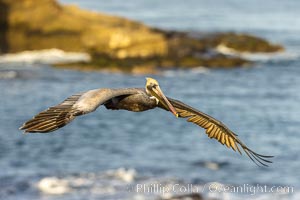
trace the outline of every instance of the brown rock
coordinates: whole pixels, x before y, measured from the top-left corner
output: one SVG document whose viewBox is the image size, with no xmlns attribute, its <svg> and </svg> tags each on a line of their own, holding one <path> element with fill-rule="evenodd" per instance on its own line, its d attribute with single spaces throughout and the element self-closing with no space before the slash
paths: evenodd
<svg viewBox="0 0 300 200">
<path fill-rule="evenodd" d="M 35 50 L 55 48 L 75 52 L 88 52 L 92 57 L 91 63 L 78 63 L 75 65 L 68 65 L 69 68 L 73 68 L 85 70 L 97 70 L 120 71 L 139 74 L 144 73 L 157 73 L 157 67 L 167 68 L 178 67 L 195 67 L 199 66 L 228 68 L 247 65 L 252 63 L 236 55 L 234 56 L 223 55 L 215 50 L 220 44 L 237 52 L 274 52 L 283 50 L 282 46 L 271 44 L 265 40 L 247 34 L 225 33 L 203 34 L 198 33 L 193 35 L 182 32 L 160 30 L 146 26 L 141 23 L 118 17 L 82 10 L 75 6 L 64 6 L 59 4 L 54 0 L 0 0 L 0 53 L 12 53 L 27 50 Z M 58 65 L 61 67 L 68 67 L 65 65 Z"/>
<path fill-rule="evenodd" d="M 68 51 L 73 51 L 96 52 L 118 58 L 137 57 L 146 57 L 156 55 L 165 55 L 167 52 L 167 46 L 163 35 L 156 33 L 146 26 L 138 22 L 132 21 L 122 18 L 82 10 L 74 6 L 65 6 L 59 5 L 55 0 L 0 0 L 0 9 L 4 19 L 2 23 L 6 23 L 5 32 L 6 47 L 1 47 L 1 52 L 16 52 L 26 50 L 34 50 L 41 49 L 56 48 Z"/>
</svg>

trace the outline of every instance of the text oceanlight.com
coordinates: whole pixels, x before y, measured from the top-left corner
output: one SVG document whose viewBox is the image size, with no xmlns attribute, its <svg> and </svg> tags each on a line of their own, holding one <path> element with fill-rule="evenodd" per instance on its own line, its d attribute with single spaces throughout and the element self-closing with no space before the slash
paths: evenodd
<svg viewBox="0 0 300 200">
<path fill-rule="evenodd" d="M 280 193 L 285 194 L 294 192 L 294 186 L 278 186 L 262 185 L 258 184 L 254 185 L 247 184 L 237 185 L 225 185 L 218 183 L 214 182 L 212 183 L 208 183 L 202 186 L 190 184 L 166 184 L 168 185 L 158 183 L 146 184 L 137 184 L 133 187 L 131 191 L 134 192 L 148 194 L 164 194 L 173 193 L 177 194 L 190 193 L 203 193 L 207 192 L 212 193 L 236 193 L 254 195 L 260 193 Z"/>
</svg>

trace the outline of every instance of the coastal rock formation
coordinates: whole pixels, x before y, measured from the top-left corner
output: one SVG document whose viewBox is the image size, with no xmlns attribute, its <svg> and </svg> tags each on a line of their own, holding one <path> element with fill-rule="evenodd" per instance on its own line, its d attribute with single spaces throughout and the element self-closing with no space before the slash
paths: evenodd
<svg viewBox="0 0 300 200">
<path fill-rule="evenodd" d="M 31 50 L 55 48 L 67 51 L 74 51 L 95 52 L 119 58 L 132 57 L 146 57 L 156 55 L 162 55 L 166 54 L 166 42 L 161 34 L 155 33 L 146 26 L 140 23 L 117 17 L 82 10 L 75 6 L 65 6 L 59 5 L 55 0 L 24 0 L 20 1 L 10 0 L 1 0 L 1 11 L 6 11 L 6 16 L 0 18 L 6 20 L 1 24 L 6 23 L 6 34 L 5 39 L 7 44 L 5 48 L 1 47 L 2 51 L 15 52 L 26 50 Z"/>
<path fill-rule="evenodd" d="M 198 66 L 215 67 L 228 67 L 241 66 L 250 62 L 237 56 L 227 56 L 217 51 L 216 48 L 221 45 L 240 52 L 274 52 L 283 50 L 282 46 L 272 44 L 262 39 L 250 35 L 230 33 L 208 34 L 191 34 L 180 32 L 165 31 L 149 27 L 138 22 L 119 17 L 102 14 L 83 10 L 73 5 L 60 5 L 54 0 L 24 0 L 20 1 L 10 0 L 0 0 L 0 53 L 13 53 L 28 50 L 38 50 L 54 48 L 74 52 L 84 52 L 91 55 L 92 61 L 88 63 L 77 63 L 76 67 L 80 69 L 102 69 L 142 73 L 152 73 L 156 67 L 173 67 L 177 66 L 192 67 Z"/>
</svg>

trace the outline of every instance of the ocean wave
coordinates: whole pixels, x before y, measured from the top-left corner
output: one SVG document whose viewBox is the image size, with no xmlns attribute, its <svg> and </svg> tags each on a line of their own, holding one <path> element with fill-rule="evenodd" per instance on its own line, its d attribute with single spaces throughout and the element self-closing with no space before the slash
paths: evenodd
<svg viewBox="0 0 300 200">
<path fill-rule="evenodd" d="M 64 177 L 45 177 L 38 181 L 36 185 L 39 191 L 45 194 L 52 195 L 60 195 L 74 193 L 82 192 L 86 192 L 90 193 L 94 195 L 111 195 L 115 194 L 118 188 L 123 186 L 125 190 L 126 189 L 125 185 L 131 183 L 135 180 L 136 175 L 136 171 L 133 169 L 118 168 L 120 169 L 111 170 L 101 173 L 89 173 L 76 175 L 72 175 Z"/>
<path fill-rule="evenodd" d="M 91 59 L 90 55 L 86 53 L 72 52 L 66 52 L 62 50 L 58 49 L 43 49 L 45 50 L 26 51 L 18 53 L 9 54 L 5 54 L 0 56 L 0 63 L 36 63 L 51 64 L 66 63 L 83 62 L 87 62 L 91 60 Z"/>
<path fill-rule="evenodd" d="M 11 70 L 7 71 L 0 71 L 0 79 L 12 79 L 17 78 L 18 74 L 18 72 L 16 71 Z"/>
<path fill-rule="evenodd" d="M 195 67 L 190 69 L 180 69 L 164 70 L 162 71 L 162 75 L 169 77 L 187 76 L 188 76 L 200 74 L 204 74 L 209 73 L 210 70 L 206 67 L 200 66 L 199 67 Z"/>
<path fill-rule="evenodd" d="M 248 60 L 255 61 L 261 61 L 280 60 L 296 60 L 300 58 L 300 53 L 294 52 L 287 52 L 289 51 L 284 52 L 266 53 L 256 53 L 242 52 L 236 51 L 236 50 L 226 46 L 227 45 L 221 44 L 216 47 L 216 51 L 225 55 L 234 56 L 239 56 Z"/>
<path fill-rule="evenodd" d="M 55 177 L 46 177 L 44 178 L 38 182 L 38 189 L 44 193 L 49 194 L 55 195 L 59 195 L 68 193 L 72 190 L 71 188 L 68 180 L 62 179 Z"/>
<path fill-rule="evenodd" d="M 281 200 L 285 199 L 294 200 L 298 199 L 300 195 L 299 191 L 289 192 L 289 193 L 284 190 L 275 192 L 263 192 L 255 185 L 245 184 L 245 186 L 241 185 L 237 185 L 219 182 L 195 183 L 189 183 L 183 180 L 172 177 L 153 177 L 141 176 L 137 177 L 137 172 L 133 169 L 120 168 L 97 173 L 86 173 L 63 176 L 52 176 L 44 177 L 34 184 L 27 183 L 27 191 L 32 195 L 32 199 L 41 199 L 44 195 L 49 199 L 58 199 L 71 200 L 75 196 L 80 199 L 139 199 L 148 200 L 159 199 L 164 200 L 187 199 L 218 199 L 223 200 L 228 199 L 235 200 L 242 199 L 267 200 Z M 0 197 L 3 189 L 2 193 L 8 190 L 13 190 L 11 182 L 9 188 L 5 188 L 0 189 Z M 38 190 L 37 196 L 35 196 L 34 188 Z M 231 189 L 238 188 L 239 190 L 235 191 Z M 6 193 L 7 200 L 10 195 Z M 16 187 L 21 183 L 16 182 Z M 20 189 L 13 189 L 17 192 Z M 269 184 L 267 187 L 270 188 Z"/>
<path fill-rule="evenodd" d="M 213 171 L 220 170 L 220 168 L 222 168 L 230 164 L 227 162 L 222 162 L 206 161 L 198 161 L 193 163 L 192 164 L 196 166 L 201 166 L 208 169 L 213 170 Z"/>
<path fill-rule="evenodd" d="M 126 170 L 125 168 L 120 168 L 116 170 L 110 170 L 105 173 L 106 176 L 107 174 L 107 176 L 119 179 L 128 183 L 133 182 L 136 177 L 137 174 L 136 171 L 137 170 L 131 169 Z"/>
</svg>

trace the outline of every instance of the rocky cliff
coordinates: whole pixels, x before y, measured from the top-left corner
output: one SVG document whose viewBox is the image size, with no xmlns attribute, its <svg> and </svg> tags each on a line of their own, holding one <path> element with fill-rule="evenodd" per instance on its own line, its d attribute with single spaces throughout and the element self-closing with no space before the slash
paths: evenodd
<svg viewBox="0 0 300 200">
<path fill-rule="evenodd" d="M 118 17 L 83 10 L 75 6 L 64 6 L 59 4 L 54 0 L 0 0 L 0 53 L 12 53 L 27 50 L 34 50 L 54 48 L 75 52 L 88 52 L 92 57 L 91 63 L 86 63 L 76 64 L 77 68 L 101 69 L 105 68 L 131 72 L 133 71 L 152 72 L 155 67 L 172 67 L 176 66 L 193 67 L 197 66 L 218 67 L 228 67 L 241 66 L 250 62 L 237 56 L 227 56 L 216 51 L 216 47 L 222 45 L 239 52 L 275 52 L 284 49 L 280 46 L 271 44 L 263 39 L 248 35 L 231 33 L 207 34 L 195 34 L 193 35 L 181 32 L 176 32 L 160 30 L 146 26 L 142 23 Z"/>
</svg>

